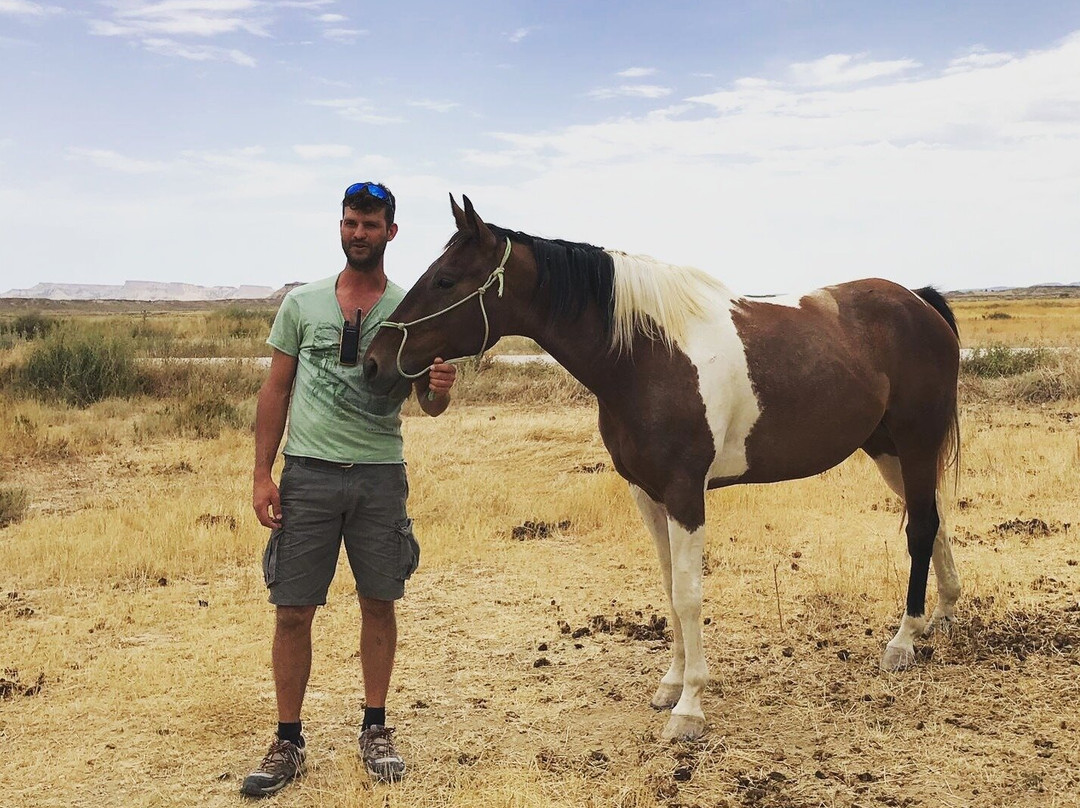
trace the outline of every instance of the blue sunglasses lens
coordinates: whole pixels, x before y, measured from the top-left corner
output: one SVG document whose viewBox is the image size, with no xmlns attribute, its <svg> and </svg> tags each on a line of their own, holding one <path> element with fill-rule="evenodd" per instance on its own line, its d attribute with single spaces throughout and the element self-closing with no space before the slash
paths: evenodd
<svg viewBox="0 0 1080 808">
<path fill-rule="evenodd" d="M 366 191 L 372 196 L 378 199 L 388 202 L 390 201 L 389 193 L 381 186 L 375 183 L 367 182 L 361 182 L 350 185 L 346 190 L 344 195 L 346 197 Z"/>
</svg>

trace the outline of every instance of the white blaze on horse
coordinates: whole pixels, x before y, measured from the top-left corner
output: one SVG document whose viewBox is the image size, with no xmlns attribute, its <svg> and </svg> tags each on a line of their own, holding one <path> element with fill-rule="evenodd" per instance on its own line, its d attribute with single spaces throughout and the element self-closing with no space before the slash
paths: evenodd
<svg viewBox="0 0 1080 808">
<path fill-rule="evenodd" d="M 955 319 L 945 300 L 931 288 L 912 291 L 878 278 L 836 285 L 784 302 L 737 297 L 706 273 L 577 243 L 543 239 L 485 224 L 466 197 L 464 211 L 450 198 L 458 231 L 373 340 L 364 360 L 364 374 L 375 388 L 384 391 L 426 372 L 434 358 L 479 355 L 504 334 L 531 337 L 598 398 L 599 428 L 616 470 L 625 478 L 658 551 L 664 585 L 672 610 L 673 659 L 653 698 L 653 707 L 673 709 L 663 737 L 693 740 L 705 730 L 701 698 L 708 674 L 702 643 L 701 602 L 706 490 L 735 484 L 774 482 L 819 474 L 861 449 L 874 459 L 889 487 L 906 502 L 910 571 L 906 607 L 898 632 L 887 644 L 880 667 L 893 672 L 914 664 L 914 639 L 937 624 L 951 622 L 960 587 L 938 494 L 944 470 L 958 455 L 957 392 L 959 349 Z M 924 613 L 930 559 L 934 562 L 939 598 L 930 621 Z"/>
</svg>

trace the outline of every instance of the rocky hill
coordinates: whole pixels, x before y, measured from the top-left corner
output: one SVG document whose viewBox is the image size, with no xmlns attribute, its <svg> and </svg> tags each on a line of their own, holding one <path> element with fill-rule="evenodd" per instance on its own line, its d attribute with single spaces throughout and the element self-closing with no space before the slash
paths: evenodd
<svg viewBox="0 0 1080 808">
<path fill-rule="evenodd" d="M 193 284 L 149 281 L 127 281 L 121 285 L 48 283 L 39 283 L 27 289 L 13 289 L 3 293 L 0 297 L 49 300 L 79 300 L 83 301 L 104 300 L 161 301 L 167 300 L 186 301 L 241 300 L 265 299 L 275 294 L 273 287 L 247 285 L 206 287 Z"/>
</svg>

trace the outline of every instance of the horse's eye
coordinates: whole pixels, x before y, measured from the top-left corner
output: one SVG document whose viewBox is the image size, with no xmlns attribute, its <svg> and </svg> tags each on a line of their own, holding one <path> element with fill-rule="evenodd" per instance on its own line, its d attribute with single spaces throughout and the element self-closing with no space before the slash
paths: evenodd
<svg viewBox="0 0 1080 808">
<path fill-rule="evenodd" d="M 443 289 L 447 289 L 451 288 L 455 285 L 455 281 L 453 279 L 446 277 L 441 277 L 436 280 L 436 287 Z"/>
</svg>

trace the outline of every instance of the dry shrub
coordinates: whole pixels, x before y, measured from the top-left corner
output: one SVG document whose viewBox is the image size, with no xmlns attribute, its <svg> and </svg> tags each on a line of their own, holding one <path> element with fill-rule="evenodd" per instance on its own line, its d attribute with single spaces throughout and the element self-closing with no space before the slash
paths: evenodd
<svg viewBox="0 0 1080 808">
<path fill-rule="evenodd" d="M 1041 404 L 1080 398 L 1080 352 L 1068 350 L 1056 351 L 1043 350 L 1039 352 L 1040 360 L 1037 364 L 1011 375 L 987 376 L 962 372 L 960 382 L 961 399 L 969 401 L 987 401 L 1011 404 L 1029 403 Z"/>
<path fill-rule="evenodd" d="M 266 369 L 238 359 L 214 362 L 166 361 L 146 365 L 144 369 L 144 391 L 152 397 L 161 399 L 172 398 L 189 399 L 194 397 L 218 395 L 236 401 L 256 394 L 266 376 Z"/>
<path fill-rule="evenodd" d="M 0 488 L 0 529 L 21 521 L 25 515 L 28 507 L 28 492 L 22 488 Z"/>
<path fill-rule="evenodd" d="M 590 404 L 595 400 L 592 394 L 563 368 L 553 363 L 539 361 L 516 364 L 497 362 L 486 357 L 478 370 L 470 365 L 460 367 L 458 380 L 454 389 L 454 400 L 461 403 L 488 404 L 502 403 L 513 404 L 552 404 L 567 405 Z"/>
</svg>

